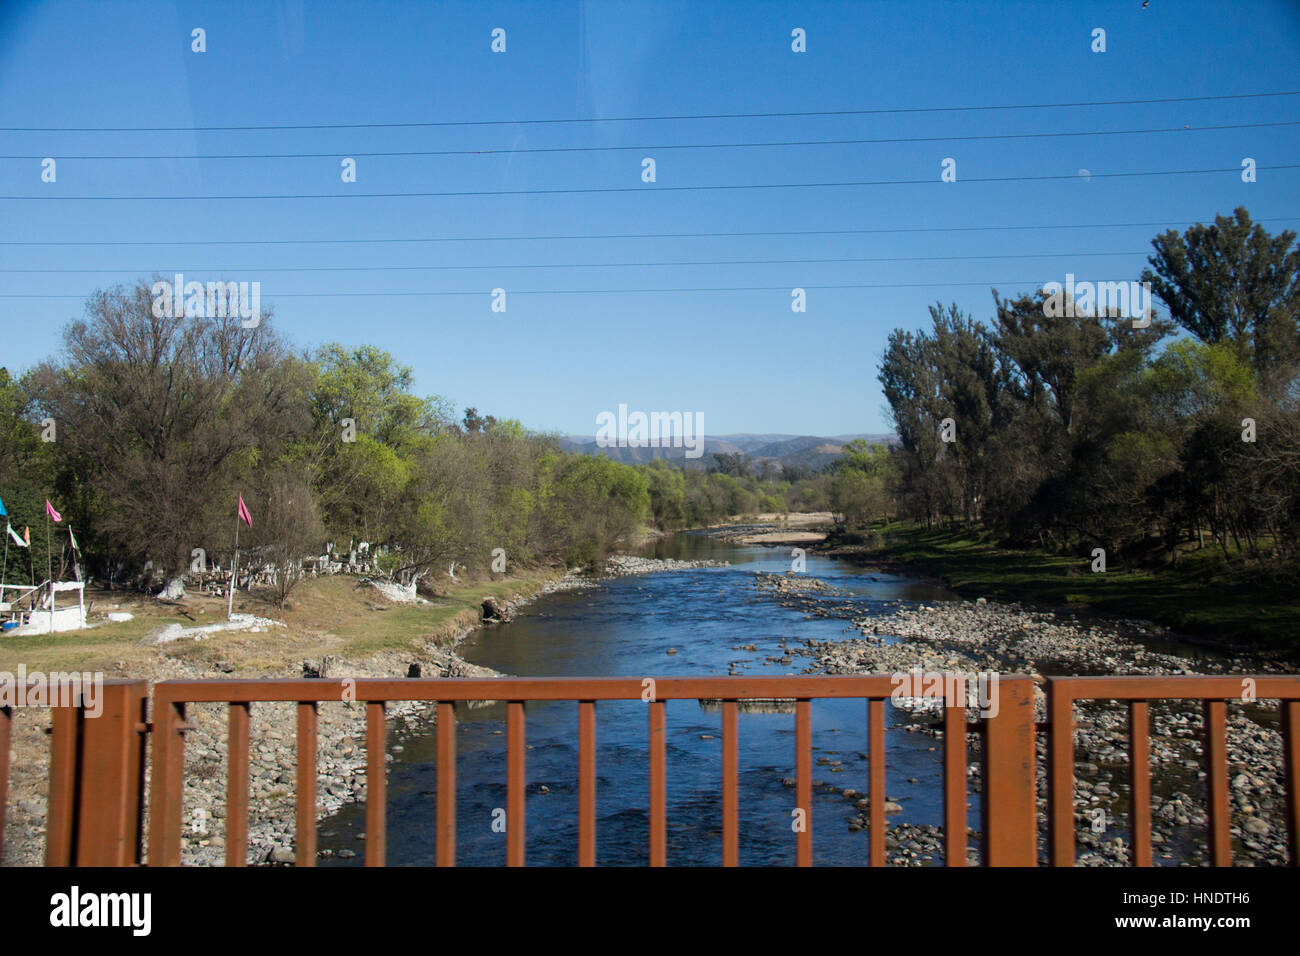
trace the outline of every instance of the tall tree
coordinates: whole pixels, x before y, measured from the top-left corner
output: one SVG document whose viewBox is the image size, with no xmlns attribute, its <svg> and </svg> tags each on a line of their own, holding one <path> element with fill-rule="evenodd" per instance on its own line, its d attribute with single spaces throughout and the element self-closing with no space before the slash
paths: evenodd
<svg viewBox="0 0 1300 956">
<path fill-rule="evenodd" d="M 142 282 L 129 291 L 121 286 L 95 294 L 88 303 L 86 320 L 72 323 L 64 334 L 65 363 L 40 365 L 32 374 L 37 416 L 53 418 L 59 429 L 55 446 L 65 486 L 83 496 L 94 513 L 96 534 L 108 552 L 140 562 L 148 561 L 175 577 L 188 565 L 192 549 L 205 541 L 224 540 L 230 526 L 234 481 L 258 461 L 279 456 L 288 442 L 307 430 L 307 368 L 292 357 L 275 335 L 269 315 L 254 329 L 243 328 L 239 317 L 159 317 L 153 313 L 151 288 Z"/>
<path fill-rule="evenodd" d="M 1205 343 L 1232 342 L 1254 366 L 1266 388 L 1284 383 L 1295 375 L 1300 359 L 1300 246 L 1294 246 L 1297 233 L 1287 230 L 1274 237 L 1251 219 L 1246 209 L 1239 206 L 1231 217 L 1218 215 L 1212 225 L 1195 224 L 1182 234 L 1173 229 L 1151 240 L 1155 252 L 1142 276 L 1168 308 L 1174 321 Z"/>
</svg>

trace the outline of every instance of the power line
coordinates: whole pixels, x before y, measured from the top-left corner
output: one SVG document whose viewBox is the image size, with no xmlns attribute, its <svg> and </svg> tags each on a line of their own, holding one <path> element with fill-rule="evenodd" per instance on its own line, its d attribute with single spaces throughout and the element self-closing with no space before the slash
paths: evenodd
<svg viewBox="0 0 1300 956">
<path fill-rule="evenodd" d="M 317 194 L 182 195 L 162 196 L 87 196 L 71 195 L 0 196 L 0 200 L 77 201 L 212 201 L 394 198 L 439 198 L 496 196 L 687 192 L 809 188 L 828 188 L 913 185 L 954 185 L 935 178 L 928 179 L 755 184 L 721 184 L 678 186 L 663 186 L 656 183 L 625 187 L 575 187 L 519 190 L 429 191 L 379 193 L 348 192 Z M 1169 170 L 1088 174 L 1090 179 L 1241 173 L 1240 166 L 1192 170 Z M 964 183 L 1019 182 L 1073 180 L 1081 178 L 1078 173 L 1034 176 L 970 177 L 959 180 Z M 1300 164 L 1258 165 L 1257 170 L 1286 170 L 1300 168 Z"/>
<path fill-rule="evenodd" d="M 538 269 L 569 268 L 616 268 L 798 264 L 882 263 L 1006 259 L 1030 259 L 1112 257 L 1146 255 L 1150 250 L 1141 250 L 1134 252 L 1044 253 L 977 255 L 882 257 L 858 257 L 738 260 L 697 260 L 638 262 L 474 264 L 461 265 L 368 266 L 264 267 L 197 267 L 161 269 L 106 268 L 102 269 L 0 269 L 0 274 L 118 274 L 160 272 L 221 273 L 376 272 Z"/>
<path fill-rule="evenodd" d="M 568 234 L 544 235 L 363 238 L 329 239 L 156 240 L 124 240 L 52 241 L 0 240 L 0 246 L 166 246 L 375 244 L 523 241 L 571 241 L 626 239 L 722 238 L 835 235 L 1053 230 L 1062 229 L 1170 228 L 1170 221 L 1107 223 L 1063 223 L 1020 225 L 879 228 L 869 229 L 693 232 L 669 233 Z M 1254 223 L 1300 221 L 1300 215 L 1254 219 Z M 1188 217 L 1180 222 L 1192 222 Z"/>
<path fill-rule="evenodd" d="M 438 150 L 374 151 L 337 150 L 329 152 L 293 153 L 58 155 L 59 160 L 89 161 L 118 160 L 222 160 L 311 159 L 347 157 L 358 158 L 456 156 L 469 155 L 504 155 L 636 151 L 866 145 L 899 143 L 948 142 L 1108 136 L 1233 130 L 1298 126 L 1300 121 L 1279 121 L 1264 123 L 1165 127 L 1159 128 L 943 136 L 749 142 L 631 145 Z M 26 155 L 0 155 L 2 160 L 39 160 L 47 157 L 40 154 Z"/>
<path fill-rule="evenodd" d="M 1300 90 L 1261 93 L 1027 104 L 1004 104 L 977 106 L 889 108 L 846 110 L 664 115 L 652 116 L 450 121 L 344 124 L 284 124 L 237 126 L 135 127 L 0 127 L 0 132 L 153 132 L 178 133 L 231 131 L 323 130 L 348 129 L 425 128 L 571 124 L 594 123 L 814 117 L 916 114 L 923 113 L 1000 111 L 1243 100 L 1300 95 Z"/>
<path fill-rule="evenodd" d="M 791 291 L 791 285 L 776 286 L 691 287 L 630 289 L 505 290 L 509 296 L 528 295 L 606 295 L 723 292 Z M 266 293 L 272 298 L 416 297 L 477 297 L 490 295 L 490 290 L 480 289 L 471 291 L 386 291 L 364 292 L 300 292 Z M 995 280 L 971 282 L 802 285 L 798 287 L 807 290 L 855 290 L 859 289 L 971 287 L 978 286 L 1016 286 L 1033 285 L 1040 288 L 1045 282 L 1037 280 Z M 0 294 L 0 299 L 86 299 L 89 295 L 31 293 L 27 294 Z"/>
</svg>

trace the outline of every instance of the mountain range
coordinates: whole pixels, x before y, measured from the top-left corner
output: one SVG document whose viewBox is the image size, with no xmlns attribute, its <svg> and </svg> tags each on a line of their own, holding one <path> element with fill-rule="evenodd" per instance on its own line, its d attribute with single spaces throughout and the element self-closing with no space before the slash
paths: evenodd
<svg viewBox="0 0 1300 956">
<path fill-rule="evenodd" d="M 736 434 L 704 438 L 702 457 L 685 458 L 685 448 L 623 447 L 599 447 L 594 436 L 567 436 L 560 440 L 560 446 L 571 452 L 587 454 L 602 454 L 624 463 L 646 463 L 658 457 L 684 463 L 686 467 L 707 469 L 716 466 L 718 455 L 743 454 L 755 470 L 761 470 L 765 463 L 770 463 L 781 472 L 792 467 L 818 470 L 840 457 L 842 446 L 853 439 L 865 439 L 868 443 L 897 444 L 897 436 L 890 433 L 823 436 L 780 434 Z"/>
</svg>

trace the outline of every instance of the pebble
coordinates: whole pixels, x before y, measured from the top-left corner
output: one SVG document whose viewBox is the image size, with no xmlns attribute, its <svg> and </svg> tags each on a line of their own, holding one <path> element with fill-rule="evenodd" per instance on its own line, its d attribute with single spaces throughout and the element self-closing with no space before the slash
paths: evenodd
<svg viewBox="0 0 1300 956">
<path fill-rule="evenodd" d="M 793 581 L 782 575 L 758 575 L 755 586 L 781 603 L 812 616 L 847 619 L 855 636 L 841 640 L 809 640 L 793 651 L 808 660 L 804 674 L 907 673 L 918 667 L 928 673 L 1023 673 L 1036 679 L 1036 720 L 1047 720 L 1043 673 L 1085 675 L 1260 674 L 1288 671 L 1278 660 L 1153 649 L 1146 642 L 1154 637 L 1176 648 L 1177 636 L 1150 621 L 1092 619 L 1015 604 L 958 601 L 915 604 L 896 602 L 865 618 L 860 603 L 843 600 L 833 589 L 805 576 Z M 1206 825 L 1202 706 L 1198 701 L 1151 701 L 1152 839 L 1174 861 L 1198 866 L 1209 859 L 1202 832 Z M 1234 845 L 1234 864 L 1286 865 L 1284 802 L 1274 798 L 1286 792 L 1276 720 L 1277 701 L 1258 700 L 1250 706 L 1230 701 L 1227 725 L 1231 807 L 1245 839 Z M 1076 807 L 1105 809 L 1117 828 L 1126 827 L 1128 788 L 1127 706 L 1109 700 L 1076 704 Z M 1076 833 L 1080 866 L 1121 866 L 1130 864 L 1127 837 L 1093 834 L 1090 814 L 1081 812 Z M 942 736 L 935 712 L 920 698 L 890 702 L 911 715 L 899 728 L 907 732 Z M 930 831 L 890 826 L 890 840 L 901 830 L 909 841 L 925 843 Z M 970 790 L 980 792 L 979 772 L 972 767 Z M 1039 736 L 1039 764 L 1045 766 L 1046 742 Z M 859 798 L 854 804 L 864 812 L 868 801 Z M 1046 813 L 1045 793 L 1039 800 L 1040 812 Z M 1045 853 L 1045 827 L 1039 839 Z M 1178 833 L 1178 828 L 1194 828 L 1190 834 Z M 940 846 L 943 831 L 934 828 Z"/>
</svg>

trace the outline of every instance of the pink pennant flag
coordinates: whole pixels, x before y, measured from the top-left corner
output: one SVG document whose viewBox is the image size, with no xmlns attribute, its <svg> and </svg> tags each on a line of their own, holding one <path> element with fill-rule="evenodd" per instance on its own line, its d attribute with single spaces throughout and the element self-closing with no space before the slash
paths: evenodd
<svg viewBox="0 0 1300 956">
<path fill-rule="evenodd" d="M 52 506 L 48 499 L 45 501 L 45 507 L 48 515 L 57 523 L 61 522 L 61 516 Z"/>
<path fill-rule="evenodd" d="M 239 518 L 245 521 L 250 528 L 252 525 L 251 516 L 242 498 L 242 494 L 240 494 L 238 502 L 238 509 L 237 514 Z"/>
</svg>

